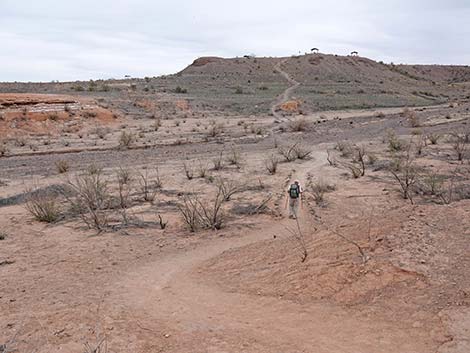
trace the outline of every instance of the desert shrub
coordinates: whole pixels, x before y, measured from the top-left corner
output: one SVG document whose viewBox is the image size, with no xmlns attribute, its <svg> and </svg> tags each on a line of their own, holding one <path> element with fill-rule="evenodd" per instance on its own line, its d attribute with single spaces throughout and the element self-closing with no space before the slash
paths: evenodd
<svg viewBox="0 0 470 353">
<path fill-rule="evenodd" d="M 367 163 L 370 165 L 375 165 L 377 163 L 378 159 L 377 155 L 374 154 L 369 152 L 367 155 Z"/>
<path fill-rule="evenodd" d="M 405 157 L 402 157 L 399 170 L 395 168 L 389 168 L 389 172 L 391 173 L 393 177 L 399 185 L 401 189 L 402 195 L 404 199 L 409 199 L 413 205 L 413 189 L 415 185 L 418 180 L 418 176 L 419 170 L 411 156 L 410 150 L 409 150 Z"/>
<path fill-rule="evenodd" d="M 280 155 L 284 157 L 284 159 L 286 162 L 290 162 L 295 160 L 297 159 L 297 155 L 295 151 L 295 147 L 296 148 L 298 143 L 294 143 L 293 145 L 289 146 L 282 146 L 278 148 L 278 151 Z"/>
<path fill-rule="evenodd" d="M 407 108 L 405 108 L 402 113 L 403 117 L 408 120 L 408 121 L 412 128 L 413 127 L 419 127 L 420 125 L 420 121 L 418 117 L 417 116 L 416 112 Z"/>
<path fill-rule="evenodd" d="M 309 183 L 308 187 L 311 191 L 311 193 L 316 204 L 320 206 L 324 206 L 325 204 L 325 194 L 329 192 L 333 191 L 337 188 L 335 186 L 327 183 L 322 179 L 318 180 L 319 181 Z"/>
<path fill-rule="evenodd" d="M 224 165 L 223 155 L 223 151 L 221 151 L 216 157 L 212 159 L 213 165 L 213 169 L 215 170 L 219 170 L 223 169 Z"/>
<path fill-rule="evenodd" d="M 119 139 L 119 147 L 122 148 L 126 149 L 130 147 L 132 144 L 134 140 L 134 135 L 130 132 L 122 131 L 120 136 Z"/>
<path fill-rule="evenodd" d="M 0 240 L 5 240 L 8 236 L 6 232 L 2 230 L 0 230 Z"/>
<path fill-rule="evenodd" d="M 452 145 L 454 150 L 456 154 L 457 159 L 463 163 L 468 145 L 468 143 L 466 135 L 462 134 L 452 134 Z"/>
<path fill-rule="evenodd" d="M 423 186 L 425 192 L 431 195 L 440 195 L 443 187 L 443 185 L 445 178 L 444 176 L 434 172 L 430 172 L 426 174 L 421 178 L 421 182 Z"/>
<path fill-rule="evenodd" d="M 60 215 L 60 210 L 58 201 L 56 195 L 51 193 L 50 191 L 42 190 L 38 188 L 31 188 L 25 191 L 26 196 L 25 209 L 38 221 L 42 222 L 51 223 L 57 221 Z"/>
<path fill-rule="evenodd" d="M 60 160 L 56 162 L 56 168 L 58 172 L 58 173 L 62 174 L 67 172 L 70 168 L 69 163 L 65 160 Z"/>
<path fill-rule="evenodd" d="M 278 157 L 272 154 L 265 160 L 265 167 L 269 173 L 269 174 L 273 175 L 276 174 L 279 162 L 279 161 Z"/>
<path fill-rule="evenodd" d="M 330 166 L 337 166 L 337 162 L 336 159 L 331 150 L 327 149 L 327 160 Z"/>
<path fill-rule="evenodd" d="M 237 87 L 235 90 L 235 94 L 243 94 L 244 92 L 242 88 L 243 87 Z"/>
<path fill-rule="evenodd" d="M 190 163 L 184 162 L 183 165 L 184 172 L 186 177 L 188 180 L 192 180 L 194 177 L 194 172 L 193 168 L 188 164 Z"/>
<path fill-rule="evenodd" d="M 64 193 L 64 195 L 71 205 L 73 211 L 77 213 L 82 220 L 89 228 L 93 228 L 101 231 L 108 227 L 108 222 L 107 211 L 109 208 L 111 197 L 108 188 L 108 183 L 103 177 L 102 170 L 96 167 L 92 167 L 83 173 L 75 175 L 75 178 L 67 180 L 67 185 L 72 191 L 71 196 Z"/>
<path fill-rule="evenodd" d="M 208 137 L 216 137 L 223 133 L 224 129 L 224 125 L 221 123 L 217 123 L 214 121 L 212 121 L 209 127 L 208 132 Z"/>
<path fill-rule="evenodd" d="M 395 132 L 393 130 L 389 130 L 386 135 L 386 140 L 388 144 L 389 148 L 390 151 L 395 152 L 403 150 L 405 146 L 404 142 L 397 137 Z"/>
<path fill-rule="evenodd" d="M 118 191 L 118 204 L 119 208 L 123 221 L 123 223 L 127 225 L 129 222 L 128 210 L 132 203 L 131 196 L 133 189 L 132 178 L 127 170 L 120 169 L 117 173 Z"/>
<path fill-rule="evenodd" d="M 232 146 L 229 154 L 227 158 L 228 164 L 233 166 L 234 165 L 240 168 L 241 164 L 241 155 L 239 151 L 233 146 Z"/>
<path fill-rule="evenodd" d="M 237 193 L 239 193 L 245 190 L 244 186 L 236 181 L 234 180 L 229 180 L 221 178 L 217 178 L 216 184 L 221 191 L 223 196 L 224 201 L 230 201 L 231 197 Z"/>
<path fill-rule="evenodd" d="M 428 140 L 429 140 L 432 145 L 436 145 L 441 137 L 441 135 L 437 133 L 431 133 L 426 136 Z"/>
<path fill-rule="evenodd" d="M 140 190 L 144 200 L 148 202 L 153 202 L 155 199 L 157 192 L 157 191 L 161 186 L 161 182 L 159 178 L 158 179 L 154 179 L 149 176 L 148 170 L 144 170 L 146 171 L 139 173 L 139 177 L 138 179 L 140 187 Z"/>
<path fill-rule="evenodd" d="M 183 88 L 179 86 L 177 86 L 174 90 L 175 93 L 180 94 L 186 94 L 188 92 L 186 88 Z"/>
<path fill-rule="evenodd" d="M 205 178 L 207 175 L 209 167 L 208 166 L 207 162 L 205 162 L 201 160 L 200 159 L 198 164 L 197 171 L 197 176 L 200 178 Z"/>
<path fill-rule="evenodd" d="M 353 176 L 356 178 L 360 176 L 364 176 L 365 175 L 366 167 L 366 150 L 364 146 L 359 146 L 354 149 L 354 158 L 353 162 L 359 164 L 360 168 L 360 175 L 356 177 L 356 172 L 353 172 Z"/>
<path fill-rule="evenodd" d="M 292 151 L 296 159 L 300 159 L 302 160 L 307 159 L 312 152 L 312 150 L 308 148 L 308 147 L 301 143 L 299 143 L 295 145 Z"/>
<path fill-rule="evenodd" d="M 349 142 L 345 141 L 340 141 L 336 143 L 335 149 L 339 151 L 340 152 L 342 157 L 349 157 L 352 153 L 353 148 L 351 144 Z"/>
<path fill-rule="evenodd" d="M 177 206 L 179 211 L 182 216 L 183 220 L 191 232 L 194 232 L 200 229 L 220 229 L 223 227 L 225 220 L 225 216 L 223 212 L 222 207 L 224 200 L 223 194 L 221 188 L 219 187 L 216 192 L 216 193 L 211 201 L 203 201 L 196 195 L 185 195 Z"/>
<path fill-rule="evenodd" d="M 131 183 L 132 179 L 133 179 L 132 174 L 132 173 L 129 169 L 121 167 L 120 167 L 118 171 L 117 172 L 117 180 L 119 184 L 127 184 Z"/>
<path fill-rule="evenodd" d="M 306 119 L 302 118 L 298 119 L 296 119 L 289 122 L 288 127 L 291 132 L 300 132 L 308 130 L 309 126 L 309 124 Z"/>
</svg>

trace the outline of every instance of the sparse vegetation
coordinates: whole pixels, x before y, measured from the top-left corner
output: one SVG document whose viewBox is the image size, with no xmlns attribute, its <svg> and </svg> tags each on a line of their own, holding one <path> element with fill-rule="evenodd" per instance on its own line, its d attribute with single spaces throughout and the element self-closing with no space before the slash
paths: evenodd
<svg viewBox="0 0 470 353">
<path fill-rule="evenodd" d="M 265 166 L 268 172 L 272 175 L 276 174 L 278 167 L 279 161 L 278 157 L 272 154 L 265 160 Z"/>
<path fill-rule="evenodd" d="M 64 195 L 69 202 L 73 212 L 77 214 L 88 227 L 101 231 L 105 230 L 108 226 L 108 219 L 107 210 L 109 209 L 111 198 L 108 187 L 108 182 L 104 180 L 102 170 L 96 167 L 91 167 L 86 172 L 77 174 L 72 178 L 67 181 L 67 185 L 72 191 L 71 195 L 64 193 Z"/>
<path fill-rule="evenodd" d="M 65 173 L 69 171 L 70 167 L 69 163 L 65 160 L 60 160 L 56 162 L 56 168 L 58 172 L 59 173 L 61 174 Z"/>
<path fill-rule="evenodd" d="M 60 210 L 58 201 L 57 196 L 50 191 L 46 189 L 42 189 L 38 187 L 34 187 L 26 190 L 25 193 L 26 194 L 25 201 L 25 208 L 38 222 L 52 223 L 58 220 L 60 215 Z"/>
<path fill-rule="evenodd" d="M 130 132 L 122 131 L 119 140 L 119 147 L 125 149 L 130 148 L 134 140 L 134 135 Z"/>
</svg>

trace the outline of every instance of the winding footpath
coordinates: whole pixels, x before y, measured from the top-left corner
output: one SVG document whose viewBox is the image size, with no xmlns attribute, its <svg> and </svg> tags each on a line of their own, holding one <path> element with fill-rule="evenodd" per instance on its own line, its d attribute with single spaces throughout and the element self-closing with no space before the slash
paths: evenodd
<svg viewBox="0 0 470 353">
<path fill-rule="evenodd" d="M 159 351 L 184 353 L 207 352 L 236 352 L 297 353 L 304 352 L 327 353 L 390 353 L 401 352 L 428 353 L 422 337 L 412 337 L 406 329 L 386 320 L 371 320 L 343 307 L 325 303 L 301 304 L 278 298 L 224 291 L 217 286 L 206 281 L 200 269 L 206 261 L 219 257 L 226 251 L 243 250 L 244 246 L 272 239 L 274 234 L 282 236 L 284 226 L 293 224 L 287 217 L 279 221 L 266 221 L 255 230 L 231 237 L 222 237 L 203 240 L 194 248 L 165 256 L 154 262 L 129 271 L 115 284 L 113 292 L 108 300 L 130 312 L 137 322 L 144 326 L 149 342 L 156 335 L 167 338 Z M 314 151 L 312 160 L 301 165 L 293 177 L 304 180 L 308 172 L 313 169 L 318 170 L 326 166 L 325 151 Z M 300 227 L 304 229 L 312 226 L 304 210 Z M 249 261 L 240 254 L 240 261 Z"/>
<path fill-rule="evenodd" d="M 278 96 L 276 100 L 271 107 L 271 112 L 274 117 L 280 121 L 285 120 L 290 120 L 289 118 L 285 117 L 281 114 L 280 114 L 278 110 L 279 106 L 291 99 L 293 91 L 299 87 L 300 83 L 290 76 L 287 72 L 282 69 L 282 65 L 289 59 L 285 59 L 280 61 L 275 65 L 274 64 L 274 69 L 282 76 L 291 84 L 282 94 Z"/>
</svg>

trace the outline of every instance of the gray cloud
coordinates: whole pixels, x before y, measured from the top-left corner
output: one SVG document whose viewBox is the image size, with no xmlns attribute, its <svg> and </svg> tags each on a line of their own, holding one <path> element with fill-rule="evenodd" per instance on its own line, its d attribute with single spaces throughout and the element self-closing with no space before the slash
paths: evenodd
<svg viewBox="0 0 470 353">
<path fill-rule="evenodd" d="M 326 1 L 300 0 L 287 2 L 275 0 L 241 0 L 229 3 L 213 0 L 196 1 L 184 0 L 162 1 L 140 0 L 84 0 L 77 2 L 46 0 L 35 2 L 23 0 L 0 0 L 0 81 L 42 81 L 121 77 L 127 74 L 142 77 L 174 72 L 183 68 L 195 58 L 204 55 L 235 56 L 250 53 L 265 56 L 281 56 L 307 51 L 314 46 L 325 52 L 344 54 L 356 49 L 363 55 L 379 60 L 412 63 L 468 64 L 470 60 L 470 3 L 466 1 L 410 1 L 400 0 Z"/>
</svg>

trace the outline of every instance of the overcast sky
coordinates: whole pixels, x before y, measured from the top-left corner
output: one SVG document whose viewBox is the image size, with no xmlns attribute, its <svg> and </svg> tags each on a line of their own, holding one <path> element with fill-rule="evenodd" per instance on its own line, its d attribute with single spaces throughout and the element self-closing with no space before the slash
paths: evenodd
<svg viewBox="0 0 470 353">
<path fill-rule="evenodd" d="M 0 0 L 0 81 L 27 81 L 82 80 L 104 78 L 120 78 L 127 74 L 135 77 L 154 76 L 179 71 L 198 57 L 208 55 L 231 57 L 252 53 L 261 56 L 286 56 L 315 47 L 326 53 L 346 54 L 353 50 L 359 51 L 360 55 L 387 62 L 406 63 L 470 64 L 470 0 L 439 1 L 433 0 L 347 0 L 289 0 L 239 0 L 235 1 L 211 0 L 194 1 L 188 0 Z"/>
</svg>

